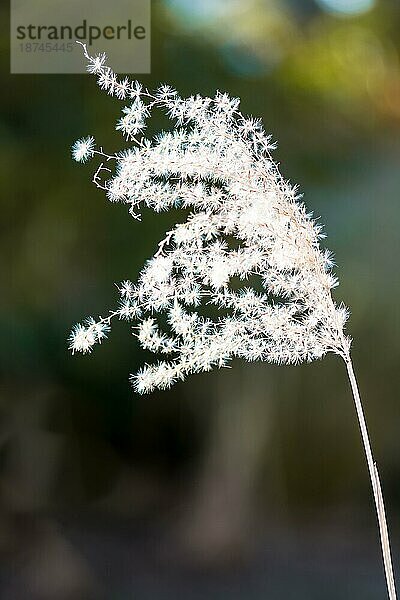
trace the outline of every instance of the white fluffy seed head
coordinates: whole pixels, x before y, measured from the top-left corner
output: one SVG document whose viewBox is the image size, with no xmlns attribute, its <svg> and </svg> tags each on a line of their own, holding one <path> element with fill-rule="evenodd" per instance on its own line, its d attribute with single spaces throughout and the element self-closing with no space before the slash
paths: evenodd
<svg viewBox="0 0 400 600">
<path fill-rule="evenodd" d="M 87 136 L 89 137 L 82 138 L 76 141 L 73 145 L 71 150 L 73 159 L 78 162 L 82 163 L 86 162 L 93 157 L 94 150 L 95 146 L 95 139 L 91 136 Z"/>
<path fill-rule="evenodd" d="M 351 342 L 343 332 L 349 311 L 332 300 L 331 289 L 337 285 L 330 253 L 320 248 L 321 227 L 307 211 L 295 188 L 283 179 L 269 152 L 275 147 L 257 119 L 244 117 L 238 111 L 239 101 L 219 92 L 212 99 L 197 95 L 183 100 L 170 86 L 162 86 L 152 94 L 135 81 L 119 80 L 101 56 L 89 59 L 89 70 L 97 75 L 100 87 L 118 98 L 130 100 L 116 128 L 134 142 L 132 147 L 113 156 L 115 170 L 101 186 L 111 200 L 128 204 L 130 213 L 137 218 L 142 205 L 159 212 L 177 206 L 192 209 L 185 222 L 177 224 L 159 244 L 156 254 L 144 266 L 135 285 L 126 280 L 119 286 L 120 304 L 97 329 L 92 321 L 76 326 L 71 335 L 70 346 L 73 351 L 87 352 L 106 335 L 111 317 L 137 321 L 133 331 L 144 349 L 168 355 L 168 359 L 145 367 L 131 379 L 139 394 L 166 388 L 190 374 L 228 365 L 233 357 L 286 364 L 314 360 L 331 351 L 346 357 Z M 154 139 L 136 138 L 144 129 L 151 111 L 160 108 L 175 122 L 171 130 L 159 133 Z M 76 144 L 74 158 L 84 160 L 93 152 L 94 138 L 85 138 Z"/>
</svg>

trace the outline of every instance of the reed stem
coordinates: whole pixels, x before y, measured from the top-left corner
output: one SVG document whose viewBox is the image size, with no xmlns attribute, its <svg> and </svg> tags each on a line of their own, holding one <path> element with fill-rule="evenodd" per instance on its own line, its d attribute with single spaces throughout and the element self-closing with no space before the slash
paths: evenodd
<svg viewBox="0 0 400 600">
<path fill-rule="evenodd" d="M 357 383 L 350 355 L 348 355 L 344 358 L 346 365 L 349 379 L 353 395 L 366 458 L 372 487 L 376 510 L 378 520 L 382 553 L 385 572 L 388 595 L 390 600 L 397 600 L 396 591 L 392 563 L 390 545 L 383 498 L 379 476 L 376 463 L 373 456 L 367 426 Z"/>
</svg>

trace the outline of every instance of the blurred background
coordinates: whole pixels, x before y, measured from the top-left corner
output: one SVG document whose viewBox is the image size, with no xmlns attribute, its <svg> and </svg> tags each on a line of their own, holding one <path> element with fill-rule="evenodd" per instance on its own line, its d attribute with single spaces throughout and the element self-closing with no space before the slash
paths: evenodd
<svg viewBox="0 0 400 600">
<path fill-rule="evenodd" d="M 136 277 L 143 262 L 153 254 L 165 231 L 173 225 L 174 215 L 145 212 L 142 224 L 130 219 L 124 206 L 111 205 L 91 183 L 92 165 L 80 167 L 70 159 L 69 145 L 83 135 L 93 134 L 108 151 L 120 150 L 125 143 L 113 129 L 121 104 L 101 92 L 91 76 L 8 75 L 8 11 L 2 6 L 1 62 L 4 77 L 0 101 L 1 193 L 0 430 L 0 596 L 6 600 L 173 599 L 384 599 L 385 585 L 370 485 L 344 366 L 337 357 L 293 368 L 235 362 L 233 368 L 191 377 L 168 391 L 143 397 L 133 394 L 127 377 L 149 358 L 138 347 L 126 323 L 115 324 L 110 340 L 89 356 L 70 356 L 65 342 L 72 325 L 87 314 L 103 314 L 116 300 L 115 282 Z M 152 74 L 139 79 L 150 88 L 167 81 L 184 94 L 214 94 L 217 88 L 241 97 L 242 112 L 262 117 L 266 128 L 280 144 L 275 155 L 285 176 L 301 186 L 307 206 L 326 223 L 327 246 L 335 253 L 341 285 L 334 295 L 352 308 L 349 331 L 354 340 L 353 355 L 385 494 L 396 571 L 400 574 L 400 407 L 398 402 L 400 378 L 399 260 L 400 244 L 400 2 L 387 0 L 157 0 L 152 8 Z"/>
</svg>

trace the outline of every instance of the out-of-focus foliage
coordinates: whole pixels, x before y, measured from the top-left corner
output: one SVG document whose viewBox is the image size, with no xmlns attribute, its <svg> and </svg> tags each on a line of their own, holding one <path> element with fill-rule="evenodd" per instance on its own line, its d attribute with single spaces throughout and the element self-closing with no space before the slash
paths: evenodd
<svg viewBox="0 0 400 600">
<path fill-rule="evenodd" d="M 368 485 L 353 409 L 342 366 L 335 360 L 299 367 L 244 366 L 236 362 L 231 370 L 196 376 L 168 392 L 137 398 L 125 376 L 145 360 L 124 326 L 116 327 L 109 342 L 90 357 L 71 357 L 66 348 L 67 331 L 83 313 L 101 314 L 114 300 L 111 282 L 135 277 L 177 215 L 145 213 L 141 224 L 128 219 L 123 206 L 107 204 L 102 194 L 88 183 L 90 167 L 77 167 L 70 159 L 69 145 L 81 135 L 92 134 L 111 150 L 120 148 L 119 134 L 109 131 L 119 112 L 112 99 L 100 93 L 90 76 L 8 76 L 8 38 L 3 30 L 0 61 L 7 81 L 0 99 L 0 170 L 2 182 L 0 260 L 2 270 L 0 367 L 2 380 L 0 405 L 1 483 L 0 503 L 5 515 L 17 508 L 28 513 L 87 507 L 115 514 L 160 517 L 171 525 L 184 504 L 190 506 L 184 528 L 190 547 L 236 549 L 251 530 L 251 516 L 258 526 L 267 515 L 287 524 L 310 514 L 340 523 L 342 533 L 352 523 L 373 532 L 375 524 L 362 516 L 370 513 Z M 306 191 L 306 205 L 324 220 L 331 248 L 336 254 L 341 285 L 335 294 L 353 309 L 348 329 L 355 340 L 354 356 L 394 524 L 400 505 L 400 469 L 398 377 L 400 327 L 398 266 L 400 219 L 400 78 L 399 55 L 400 4 L 392 0 L 377 1 L 371 10 L 352 15 L 329 12 L 311 0 L 230 0 L 160 0 L 152 5 L 152 74 L 141 79 L 149 88 L 169 82 L 183 94 L 213 94 L 217 88 L 241 97 L 242 112 L 262 117 L 266 128 L 280 142 L 276 155 L 284 174 Z M 16 536 L 11 533 L 2 543 L 8 552 Z M 1 8 L 2 23 L 9 23 L 5 7 Z M 165 125 L 154 121 L 154 132 Z"/>
<path fill-rule="evenodd" d="M 247 2 L 217 0 L 213 2 L 206 2 L 182 0 L 166 0 L 166 18 L 169 25 L 182 33 L 204 37 L 217 49 L 229 72 L 248 78 L 270 75 L 273 82 L 277 81 L 286 86 L 288 96 L 306 93 L 326 103 L 328 110 L 338 110 L 359 124 L 368 119 L 368 111 L 374 111 L 381 117 L 399 120 L 400 73 L 397 40 L 398 7 L 382 2 L 377 8 L 355 18 L 350 12 L 335 16 L 324 12 L 311 2 L 283 2 L 279 0 L 251 0 Z"/>
</svg>

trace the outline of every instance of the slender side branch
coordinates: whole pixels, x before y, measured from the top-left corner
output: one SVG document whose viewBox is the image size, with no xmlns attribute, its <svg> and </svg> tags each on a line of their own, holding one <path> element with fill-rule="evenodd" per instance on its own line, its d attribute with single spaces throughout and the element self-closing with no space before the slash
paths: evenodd
<svg viewBox="0 0 400 600">
<path fill-rule="evenodd" d="M 383 496 L 377 466 L 373 457 L 367 426 L 357 383 L 350 355 L 344 357 L 354 399 L 359 424 L 372 487 L 379 527 L 380 537 L 386 580 L 388 595 L 390 600 L 397 600 L 396 591 L 393 571 L 389 538 Z"/>
</svg>

